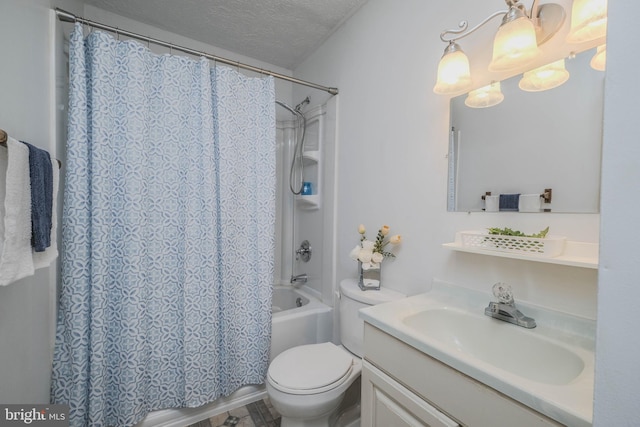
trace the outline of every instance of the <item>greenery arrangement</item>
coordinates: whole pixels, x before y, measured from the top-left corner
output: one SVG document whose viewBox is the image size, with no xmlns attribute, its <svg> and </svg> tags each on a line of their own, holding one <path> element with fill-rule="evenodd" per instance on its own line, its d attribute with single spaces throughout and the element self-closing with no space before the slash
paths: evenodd
<svg viewBox="0 0 640 427">
<path fill-rule="evenodd" d="M 546 237 L 549 231 L 549 227 L 544 228 L 546 229 L 540 231 L 539 233 L 528 235 L 522 232 L 517 230 L 513 230 L 509 228 L 488 228 L 489 234 L 494 235 L 519 236 L 518 237 L 542 238 Z"/>
</svg>

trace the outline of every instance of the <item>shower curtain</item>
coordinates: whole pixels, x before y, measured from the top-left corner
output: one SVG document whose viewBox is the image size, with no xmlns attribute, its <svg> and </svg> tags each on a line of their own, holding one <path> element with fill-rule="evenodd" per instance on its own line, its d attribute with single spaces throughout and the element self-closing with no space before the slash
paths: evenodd
<svg viewBox="0 0 640 427">
<path fill-rule="evenodd" d="M 81 24 L 76 24 L 70 40 L 70 102 L 62 235 L 62 280 L 52 378 L 52 403 L 69 404 L 71 426 L 131 426 L 151 411 L 164 408 L 195 407 L 229 394 L 244 385 L 263 383 L 268 365 L 271 327 L 271 286 L 274 264 L 275 190 L 275 100 L 273 78 L 249 78 L 228 67 L 210 67 L 207 60 L 154 54 L 135 41 L 119 41 L 104 32 L 94 31 L 84 40 Z"/>
</svg>

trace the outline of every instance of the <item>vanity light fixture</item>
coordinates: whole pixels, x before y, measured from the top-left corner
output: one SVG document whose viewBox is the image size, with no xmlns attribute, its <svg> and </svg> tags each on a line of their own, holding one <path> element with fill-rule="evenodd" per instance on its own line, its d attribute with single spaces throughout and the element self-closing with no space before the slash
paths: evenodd
<svg viewBox="0 0 640 427">
<path fill-rule="evenodd" d="M 501 86 L 499 80 L 488 85 L 472 91 L 470 91 L 465 101 L 465 105 L 472 108 L 485 108 L 494 106 L 500 103 L 504 100 L 504 96 L 501 91 Z"/>
<path fill-rule="evenodd" d="M 537 44 L 535 27 L 531 19 L 529 19 L 525 13 L 524 8 L 512 6 L 504 17 L 493 42 L 493 56 L 488 68 L 491 72 L 507 71 L 526 64 L 537 58 L 541 52 Z"/>
<path fill-rule="evenodd" d="M 606 65 L 606 44 L 597 47 L 596 53 L 593 57 L 590 62 L 591 67 L 596 70 L 601 71 L 605 71 Z"/>
<path fill-rule="evenodd" d="M 579 43 L 597 39 L 606 36 L 607 20 L 607 0 L 574 0 L 572 7 L 571 29 L 566 39 L 568 43 Z"/>
<path fill-rule="evenodd" d="M 494 39 L 492 60 L 489 66 L 489 71 L 504 71 L 518 68 L 535 59 L 540 53 L 539 46 L 551 38 L 561 27 L 565 18 L 565 12 L 563 7 L 554 3 L 548 3 L 537 6 L 537 0 L 533 0 L 530 11 L 518 0 L 504 0 L 509 8 L 505 11 L 499 11 L 492 14 L 473 28 L 468 30 L 468 21 L 464 20 L 459 23 L 459 29 L 442 31 L 439 38 L 448 45 L 438 67 L 438 77 L 433 91 L 438 94 L 456 94 L 471 88 L 471 77 L 460 71 L 468 67 L 468 59 L 456 42 L 474 32 L 496 17 L 503 16 L 502 22 Z M 446 74 L 448 69 L 458 71 L 458 76 L 453 72 Z M 455 60 L 456 68 L 449 64 Z"/>
<path fill-rule="evenodd" d="M 519 82 L 519 88 L 525 91 L 532 92 L 538 92 L 554 88 L 559 86 L 566 82 L 569 78 L 569 73 L 565 67 L 565 62 L 564 58 L 548 64 L 530 71 L 525 72 L 522 78 Z"/>
<path fill-rule="evenodd" d="M 451 41 L 447 47 L 438 65 L 437 82 L 433 90 L 437 94 L 447 94 L 465 91 L 471 88 L 472 81 L 471 80 L 469 62 L 467 57 L 457 43 Z"/>
</svg>

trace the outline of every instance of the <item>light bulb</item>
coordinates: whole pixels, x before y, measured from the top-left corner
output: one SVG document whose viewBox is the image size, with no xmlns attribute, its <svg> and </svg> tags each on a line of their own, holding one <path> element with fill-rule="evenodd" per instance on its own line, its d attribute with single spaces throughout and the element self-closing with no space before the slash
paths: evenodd
<svg viewBox="0 0 640 427">
<path fill-rule="evenodd" d="M 531 92 L 536 92 L 551 89 L 560 86 L 568 80 L 569 74 L 565 67 L 565 60 L 561 59 L 530 71 L 525 72 L 519 83 L 520 89 Z"/>
<path fill-rule="evenodd" d="M 445 50 L 445 52 L 440 61 L 438 66 L 437 81 L 433 89 L 436 94 L 454 94 L 468 89 L 471 85 L 471 80 L 469 62 L 467 57 L 459 46 L 455 43 L 450 43 Z"/>
<path fill-rule="evenodd" d="M 472 108 L 487 108 L 498 104 L 503 101 L 504 97 L 501 91 L 501 86 L 499 81 L 497 82 L 493 82 L 489 85 L 477 89 L 470 92 L 465 100 L 465 105 Z"/>
<path fill-rule="evenodd" d="M 567 36 L 567 42 L 572 43 L 579 43 L 597 39 L 606 36 L 607 22 L 607 0 L 574 0 L 572 8 L 571 27 L 569 34 Z"/>
<path fill-rule="evenodd" d="M 540 50 L 537 45 L 535 29 L 534 25 L 527 17 L 523 16 L 511 21 L 502 24 L 499 28 L 494 39 L 493 50 L 493 58 L 489 66 L 489 71 L 495 72 L 512 70 L 532 61 L 540 54 Z"/>
</svg>

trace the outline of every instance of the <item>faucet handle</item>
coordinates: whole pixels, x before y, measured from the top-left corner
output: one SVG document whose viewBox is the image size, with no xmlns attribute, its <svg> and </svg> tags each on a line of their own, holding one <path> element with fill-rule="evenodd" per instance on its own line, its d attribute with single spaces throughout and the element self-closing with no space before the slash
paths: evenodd
<svg viewBox="0 0 640 427">
<path fill-rule="evenodd" d="M 493 294 L 497 299 L 500 303 L 507 304 L 513 304 L 514 302 L 512 289 L 510 285 L 500 282 L 493 284 L 492 290 Z"/>
</svg>

